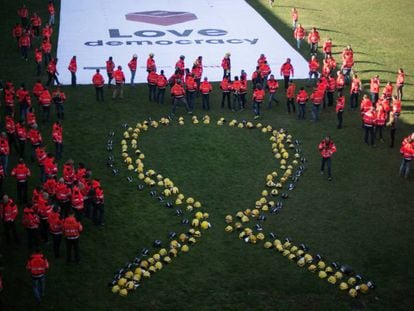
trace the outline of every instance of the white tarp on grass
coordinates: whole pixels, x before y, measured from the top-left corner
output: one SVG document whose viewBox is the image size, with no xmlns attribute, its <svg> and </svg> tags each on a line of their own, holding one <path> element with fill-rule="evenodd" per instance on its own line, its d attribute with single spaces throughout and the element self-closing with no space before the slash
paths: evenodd
<svg viewBox="0 0 414 311">
<path fill-rule="evenodd" d="M 222 77 L 221 60 L 226 52 L 231 52 L 232 76 L 239 75 L 243 68 L 250 78 L 260 54 L 264 53 L 274 74 L 278 79 L 281 64 L 290 57 L 295 70 L 295 78 L 307 78 L 308 68 L 306 60 L 293 48 L 252 8 L 244 0 L 155 0 L 151 1 L 125 0 L 118 1 L 110 0 L 62 0 L 58 47 L 58 67 L 61 83 L 70 85 L 70 74 L 67 68 L 72 55 L 76 55 L 78 64 L 77 83 L 89 85 L 96 68 L 102 68 L 101 72 L 106 79 L 105 62 L 112 55 L 115 64 L 122 66 L 128 83 L 130 75 L 127 65 L 133 54 L 138 54 L 138 66 L 135 82 L 146 82 L 147 74 L 145 70 L 146 60 L 150 52 L 154 53 L 158 72 L 163 68 L 167 77 L 173 73 L 175 64 L 180 55 L 185 55 L 186 67 L 190 68 L 197 56 L 203 56 L 204 71 L 203 76 L 207 76 L 210 81 L 220 81 Z"/>
</svg>

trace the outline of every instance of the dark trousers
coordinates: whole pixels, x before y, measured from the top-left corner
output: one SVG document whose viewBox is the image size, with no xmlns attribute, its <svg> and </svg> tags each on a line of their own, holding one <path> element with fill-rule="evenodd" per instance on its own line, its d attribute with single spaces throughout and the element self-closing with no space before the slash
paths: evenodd
<svg viewBox="0 0 414 311">
<path fill-rule="evenodd" d="M 41 75 L 41 62 L 36 62 L 36 75 L 39 76 Z"/>
<path fill-rule="evenodd" d="M 19 157 L 24 159 L 25 157 L 25 148 L 26 140 L 18 140 L 19 144 Z"/>
<path fill-rule="evenodd" d="M 365 135 L 364 139 L 365 143 L 369 144 L 374 145 L 375 141 L 374 131 L 374 127 L 372 126 L 368 126 L 364 125 L 365 131 Z M 368 141 L 369 137 L 370 135 L 370 141 Z"/>
<path fill-rule="evenodd" d="M 205 110 L 210 110 L 209 94 L 202 94 L 202 108 Z"/>
<path fill-rule="evenodd" d="M 193 91 L 187 91 L 186 93 L 186 97 L 188 105 L 191 111 L 192 109 L 193 111 L 195 104 L 196 91 L 195 90 Z"/>
<path fill-rule="evenodd" d="M 104 222 L 104 204 L 102 203 L 95 203 L 94 205 L 93 216 L 93 220 L 96 226 L 97 225 L 102 225 Z"/>
<path fill-rule="evenodd" d="M 397 98 L 402 101 L 403 99 L 403 85 L 399 85 L 398 87 L 397 85 Z"/>
<path fill-rule="evenodd" d="M 63 102 L 59 103 L 56 103 L 56 107 L 57 119 L 60 120 L 64 120 L 64 106 Z"/>
<path fill-rule="evenodd" d="M 66 238 L 66 248 L 67 262 L 70 262 L 72 259 L 72 251 L 74 252 L 75 260 L 76 263 L 79 263 L 80 259 L 79 250 L 79 238 L 74 239 L 70 239 Z"/>
<path fill-rule="evenodd" d="M 240 95 L 240 99 L 241 109 L 244 109 L 246 106 L 246 93 L 241 93 Z"/>
<path fill-rule="evenodd" d="M 384 126 L 381 126 L 377 125 L 374 130 L 374 134 L 376 139 L 377 133 L 379 133 L 379 137 L 382 141 L 383 139 L 383 130 Z"/>
<path fill-rule="evenodd" d="M 230 92 L 222 92 L 222 95 L 221 108 L 224 108 L 225 101 L 227 101 L 228 110 L 229 109 L 231 109 L 230 94 Z"/>
<path fill-rule="evenodd" d="M 393 148 L 394 146 L 395 138 L 396 128 L 394 127 L 395 128 L 391 128 L 390 131 L 390 140 L 391 138 L 390 147 Z"/>
<path fill-rule="evenodd" d="M 233 111 L 237 111 L 237 110 L 241 109 L 241 105 L 240 94 L 233 93 L 233 102 L 232 109 Z"/>
<path fill-rule="evenodd" d="M 173 103 L 172 114 L 175 114 L 177 106 L 180 104 L 184 104 L 186 108 L 187 112 L 191 112 L 192 111 L 189 107 L 185 97 L 173 97 Z"/>
<path fill-rule="evenodd" d="M 165 90 L 165 88 L 158 88 L 157 99 L 158 104 L 164 104 Z"/>
<path fill-rule="evenodd" d="M 71 72 L 71 86 L 74 87 L 76 86 L 76 81 L 77 81 L 76 77 L 76 73 L 75 72 Z"/>
<path fill-rule="evenodd" d="M 96 101 L 102 101 L 103 103 L 104 99 L 103 87 L 95 87 L 96 97 Z"/>
<path fill-rule="evenodd" d="M 333 106 L 334 98 L 334 92 L 332 92 L 328 91 L 327 94 L 328 104 L 329 108 L 331 106 Z"/>
<path fill-rule="evenodd" d="M 48 122 L 50 118 L 50 106 L 42 106 L 43 116 L 43 122 Z"/>
<path fill-rule="evenodd" d="M 14 221 L 6 221 L 8 222 L 3 222 L 4 226 L 4 230 L 6 238 L 7 243 L 10 243 L 11 241 L 11 236 L 12 234 L 15 241 L 16 245 L 20 243 L 20 240 L 17 234 L 15 223 Z"/>
<path fill-rule="evenodd" d="M 284 75 L 284 87 L 286 91 L 288 88 L 290 77 L 291 76 L 288 76 Z"/>
<path fill-rule="evenodd" d="M 327 165 L 328 173 L 328 177 L 331 177 L 331 160 L 330 156 L 329 158 L 323 158 L 322 156 L 321 161 L 321 171 L 323 172 L 325 167 L 325 163 Z"/>
<path fill-rule="evenodd" d="M 56 74 L 56 73 L 51 74 L 53 73 L 48 72 L 48 79 L 46 84 L 48 87 L 52 84 L 53 87 L 54 83 L 55 82 L 59 85 L 60 83 Z"/>
<path fill-rule="evenodd" d="M 294 100 L 294 98 L 288 98 L 287 101 L 286 106 L 287 104 L 287 110 L 289 114 L 291 112 L 291 108 L 292 106 L 292 110 L 295 114 L 296 110 Z"/>
<path fill-rule="evenodd" d="M 357 108 L 358 104 L 359 93 L 351 93 L 350 98 L 350 105 L 351 109 L 353 109 Z"/>
<path fill-rule="evenodd" d="M 342 128 L 343 120 L 343 111 L 338 111 L 337 113 L 337 117 L 338 123 L 337 128 L 340 129 Z"/>
<path fill-rule="evenodd" d="M 62 158 L 63 146 L 63 144 L 61 143 L 55 142 L 55 146 L 56 158 L 58 160 Z"/>
<path fill-rule="evenodd" d="M 306 104 L 303 104 L 299 103 L 299 108 L 298 119 L 301 120 L 305 120 L 306 108 Z"/>
<path fill-rule="evenodd" d="M 27 203 L 27 199 L 28 183 L 27 181 L 23 182 L 17 182 L 17 195 L 19 203 L 23 203 L 23 204 Z"/>
<path fill-rule="evenodd" d="M 43 242 L 48 242 L 48 237 L 49 229 L 48 220 L 46 219 L 41 219 L 40 222 L 40 237 Z"/>
<path fill-rule="evenodd" d="M 30 249 L 37 248 L 38 246 L 38 228 L 26 228 L 27 233 L 28 247 Z"/>
<path fill-rule="evenodd" d="M 53 244 L 53 249 L 55 258 L 59 258 L 60 256 L 60 246 L 62 238 L 62 234 L 52 234 Z"/>
<path fill-rule="evenodd" d="M 155 84 L 148 84 L 149 92 L 149 101 L 156 101 L 156 89 L 157 89 Z"/>
</svg>

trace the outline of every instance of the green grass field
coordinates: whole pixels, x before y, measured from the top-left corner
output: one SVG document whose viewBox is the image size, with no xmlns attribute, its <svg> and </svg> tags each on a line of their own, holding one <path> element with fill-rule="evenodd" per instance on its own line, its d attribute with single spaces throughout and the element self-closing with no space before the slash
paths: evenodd
<svg viewBox="0 0 414 311">
<path fill-rule="evenodd" d="M 308 160 L 305 172 L 279 214 L 269 216 L 264 224 L 266 230 L 308 245 L 312 254 L 320 253 L 328 260 L 349 264 L 367 280 L 375 281 L 376 288 L 364 296 L 353 299 L 339 289 L 286 259 L 274 250 L 265 250 L 262 244 L 248 246 L 233 234 L 224 233 L 224 216 L 253 206 L 263 190 L 265 175 L 279 166 L 272 156 L 268 136 L 258 131 L 216 126 L 216 122 L 222 116 L 228 119 L 253 119 L 252 111 L 233 113 L 219 108 L 221 95 L 216 84 L 212 97 L 211 125 L 193 125 L 186 115 L 184 127 L 176 125 L 149 130 L 139 141 L 139 148 L 146 154 L 145 165 L 172 179 L 185 195 L 197 198 L 209 214 L 212 227 L 187 254 L 183 254 L 125 298 L 112 294 L 107 285 L 115 272 L 156 239 L 168 242 L 168 232 L 185 230 L 173 210 L 167 209 L 148 194 L 148 190 L 140 191 L 126 181 L 127 171 L 123 166 L 120 176 L 113 176 L 106 166 L 106 144 L 108 131 L 116 132 L 114 155 L 120 168 L 122 123 L 133 125 L 150 117 L 156 120 L 170 112 L 169 104 L 161 107 L 147 101 L 147 88 L 143 85 L 136 88 L 126 87 L 124 101 L 110 101 L 110 91 L 105 92 L 106 102 L 97 104 L 91 85 L 64 89 L 68 97 L 64 125 L 64 160 L 72 158 L 77 162 L 85 162 L 101 180 L 106 194 L 105 228 L 96 228 L 88 219 L 84 221 L 85 230 L 81 238 L 81 265 L 67 265 L 64 260 L 53 260 L 51 244 L 43 247 L 51 265 L 46 282 L 46 295 L 41 306 L 36 306 L 31 289 L 31 280 L 25 269 L 28 253 L 24 230 L 18 225 L 23 242 L 20 247 L 6 246 L 2 235 L 0 250 L 5 289 L 0 295 L 3 310 L 300 310 L 408 310 L 412 309 L 414 276 L 411 260 L 414 254 L 412 227 L 413 211 L 411 207 L 413 183 L 413 175 L 406 180 L 397 176 L 400 162 L 399 145 L 401 139 L 412 132 L 414 120 L 412 75 L 414 64 L 410 49 L 414 10 L 409 0 L 398 0 L 386 5 L 383 1 L 320 1 L 295 1 L 301 23 L 308 29 L 314 25 L 321 30 L 322 39 L 331 36 L 335 45 L 334 51 L 338 53 L 348 44 L 352 44 L 355 52 L 356 67 L 367 91 L 370 77 L 378 72 L 382 81 L 395 81 L 397 69 L 402 66 L 407 74 L 402 114 L 397 131 L 397 146 L 390 150 L 387 130 L 385 143 L 378 142 L 376 148 L 365 146 L 359 113 L 346 110 L 344 117 L 344 129 L 336 130 L 336 117 L 333 109 L 322 111 L 320 123 L 311 123 L 309 111 L 306 121 L 299 122 L 295 116 L 287 114 L 284 102 L 270 110 L 264 109 L 260 123 L 288 129 L 289 133 L 302 141 L 300 148 Z M 17 21 L 16 11 L 20 3 L 0 0 L 2 10 L 0 24 L 1 80 L 11 79 L 17 86 L 23 81 L 31 88 L 35 80 L 33 63 L 22 60 L 10 35 L 13 24 Z M 266 1 L 247 1 L 294 46 L 290 25 L 291 1 L 276 1 L 276 6 L 270 10 Z M 328 132 L 339 148 L 333 159 L 333 181 L 329 182 L 319 172 L 320 160 L 317 145 Z M 28 7 L 46 17 L 46 1 L 27 1 Z M 12 197 L 16 195 L 14 181 L 8 180 L 4 188 Z M 42 127 L 43 136 L 50 137 L 51 123 Z M 30 184 L 34 188 L 38 179 L 38 169 L 33 165 L 35 175 Z M 199 99 L 195 112 L 200 118 L 204 115 Z M 301 51 L 307 59 L 309 50 L 305 44 Z M 54 150 L 49 137 L 48 150 Z M 9 168 L 17 161 L 13 157 Z"/>
</svg>

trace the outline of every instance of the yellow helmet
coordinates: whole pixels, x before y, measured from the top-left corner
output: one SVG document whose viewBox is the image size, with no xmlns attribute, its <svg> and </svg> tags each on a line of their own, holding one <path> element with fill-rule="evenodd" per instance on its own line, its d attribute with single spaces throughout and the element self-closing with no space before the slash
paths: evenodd
<svg viewBox="0 0 414 311">
<path fill-rule="evenodd" d="M 120 290 L 119 293 L 120 296 L 125 297 L 128 295 L 128 292 L 126 288 L 124 288 Z"/>
</svg>

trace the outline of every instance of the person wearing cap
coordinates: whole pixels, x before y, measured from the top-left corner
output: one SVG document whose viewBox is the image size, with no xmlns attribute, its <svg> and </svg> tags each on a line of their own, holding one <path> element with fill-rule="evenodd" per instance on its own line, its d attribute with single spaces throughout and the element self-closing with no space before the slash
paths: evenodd
<svg viewBox="0 0 414 311">
<path fill-rule="evenodd" d="M 319 143 L 318 148 L 321 155 L 321 173 L 323 176 L 324 172 L 325 164 L 327 165 L 328 173 L 328 180 L 330 181 L 332 180 L 331 167 L 331 158 L 333 154 L 337 151 L 336 147 L 334 143 L 329 135 L 328 135 Z"/>
<path fill-rule="evenodd" d="M 43 255 L 39 249 L 36 249 L 29 258 L 26 265 L 26 269 L 31 273 L 32 281 L 32 286 L 34 295 L 37 303 L 40 303 L 42 298 L 45 294 L 45 279 L 46 271 L 49 267 L 48 259 Z"/>
<path fill-rule="evenodd" d="M 128 66 L 130 70 L 131 74 L 131 78 L 130 82 L 131 86 L 134 86 L 134 80 L 136 72 L 137 66 L 137 55 L 135 54 L 133 54 L 132 59 L 129 61 Z"/>
<path fill-rule="evenodd" d="M 70 71 L 71 75 L 71 85 L 72 87 L 76 87 L 76 79 L 77 65 L 76 56 L 73 56 L 70 61 L 69 65 L 68 66 L 68 70 Z"/>
<path fill-rule="evenodd" d="M 96 73 L 93 75 L 92 80 L 93 84 L 95 88 L 96 97 L 96 101 L 102 101 L 103 103 L 104 99 L 103 89 L 105 82 L 104 78 L 100 73 L 100 69 L 96 69 Z"/>
<path fill-rule="evenodd" d="M 209 96 L 212 90 L 212 86 L 207 77 L 204 77 L 204 80 L 201 84 L 199 89 L 202 95 L 202 106 L 203 110 L 210 110 L 210 105 Z"/>
<path fill-rule="evenodd" d="M 230 77 L 231 75 L 231 62 L 230 57 L 231 55 L 228 51 L 223 58 L 221 64 L 222 69 L 223 67 L 223 79 L 226 76 Z"/>
<path fill-rule="evenodd" d="M 115 80 L 115 85 L 116 83 L 115 90 L 114 88 L 112 99 L 116 99 L 118 97 L 121 99 L 123 99 L 123 86 L 125 83 L 125 76 L 122 70 L 122 66 L 118 66 L 117 68 L 118 69 L 114 71 L 113 76 Z"/>
<path fill-rule="evenodd" d="M 147 58 L 146 65 L 146 69 L 147 73 L 148 73 L 154 69 L 156 69 L 156 66 L 154 58 L 154 53 L 149 53 L 149 57 Z"/>
<path fill-rule="evenodd" d="M 284 80 L 284 87 L 286 91 L 289 85 L 289 80 L 294 77 L 294 69 L 291 63 L 291 59 L 289 58 L 287 58 L 285 63 L 283 64 L 282 65 L 280 69 L 280 76 L 283 76 Z"/>
<path fill-rule="evenodd" d="M 185 91 L 182 85 L 182 83 L 181 79 L 177 79 L 175 84 L 171 87 L 171 94 L 173 102 L 173 105 L 171 113 L 174 117 L 176 109 L 179 104 L 184 104 L 188 113 L 192 115 L 192 112 L 189 107 L 185 96 Z"/>
</svg>

